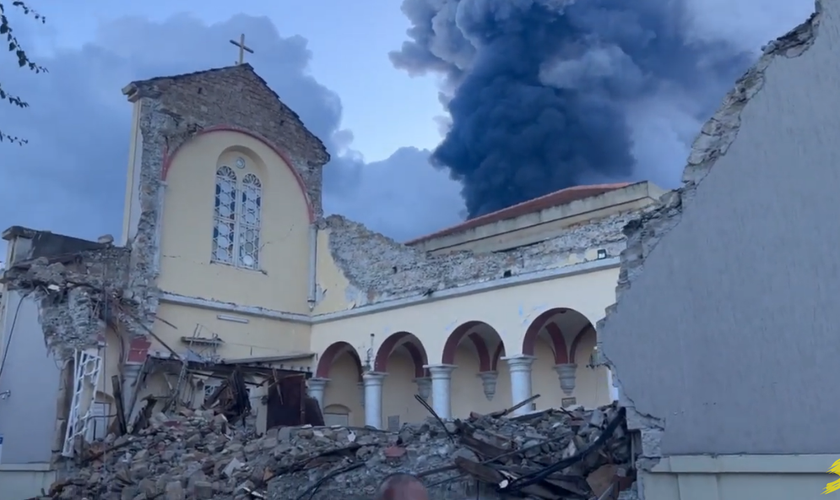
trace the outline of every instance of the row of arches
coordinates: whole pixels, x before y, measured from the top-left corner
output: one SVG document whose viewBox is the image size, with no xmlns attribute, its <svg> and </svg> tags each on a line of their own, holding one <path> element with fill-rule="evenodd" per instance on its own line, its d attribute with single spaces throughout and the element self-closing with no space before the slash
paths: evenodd
<svg viewBox="0 0 840 500">
<path fill-rule="evenodd" d="M 473 410 L 482 413 L 510 407 L 534 394 L 540 394 L 540 398 L 525 410 L 581 404 L 588 406 L 607 403 L 611 399 L 606 368 L 594 366 L 591 359 L 597 341 L 595 328 L 583 314 L 569 308 L 553 308 L 542 313 L 529 324 L 521 344 L 511 348 L 506 347 L 503 337 L 492 325 L 480 320 L 468 321 L 453 329 L 445 339 L 435 339 L 434 344 L 443 347 L 440 353 L 430 358 L 421 336 L 407 331 L 392 333 L 361 356 L 358 348 L 345 341 L 338 341 L 327 347 L 320 356 L 310 386 L 325 407 L 342 407 L 358 416 L 348 420 L 357 425 L 391 426 L 392 421 L 415 421 L 429 416 L 414 399 L 414 393 L 428 399 L 437 412 L 448 417 L 463 417 Z M 375 408 L 364 402 L 372 396 L 383 402 Z"/>
<path fill-rule="evenodd" d="M 549 344 L 555 365 L 578 363 L 580 356 L 580 345 L 587 337 L 594 341 L 596 334 L 594 327 L 587 318 L 575 310 L 555 307 L 541 314 L 528 326 L 519 353 L 528 356 L 536 356 L 538 344 L 541 340 Z M 490 325 L 481 321 L 476 320 L 463 323 L 452 331 L 445 343 L 440 360 L 432 360 L 431 364 L 453 365 L 459 348 L 466 344 L 477 358 L 480 372 L 497 371 L 500 359 L 507 353 L 504 343 L 498 332 Z M 373 356 L 372 371 L 387 372 L 388 359 L 397 351 L 402 350 L 413 361 L 416 377 L 429 376 L 428 370 L 424 368 L 430 361 L 422 341 L 413 333 L 403 331 L 392 334 L 380 343 Z M 331 368 L 339 356 L 346 355 L 351 357 L 361 376 L 363 364 L 356 348 L 344 341 L 338 341 L 329 346 L 320 356 L 315 373 L 316 377 L 329 378 Z"/>
</svg>

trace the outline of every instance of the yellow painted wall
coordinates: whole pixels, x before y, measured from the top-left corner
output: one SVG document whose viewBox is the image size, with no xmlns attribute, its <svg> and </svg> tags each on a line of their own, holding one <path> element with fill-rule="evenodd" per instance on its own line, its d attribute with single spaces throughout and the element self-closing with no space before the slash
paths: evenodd
<svg viewBox="0 0 840 500">
<path fill-rule="evenodd" d="M 393 333 L 403 331 L 412 333 L 421 340 L 431 363 L 440 363 L 446 340 L 456 327 L 468 321 L 482 321 L 494 328 L 503 339 L 508 356 L 520 353 L 527 328 L 540 313 L 560 306 L 578 311 L 594 324 L 604 316 L 606 307 L 614 303 L 614 292 L 618 274 L 617 267 L 578 275 L 466 295 L 442 300 L 431 300 L 415 305 L 315 324 L 312 329 L 312 351 L 321 353 L 334 342 L 344 341 L 356 347 L 370 345 L 370 333 L 375 333 L 375 341 L 377 345 Z M 360 359 L 366 356 L 360 351 Z"/>
<path fill-rule="evenodd" d="M 327 385 L 325 391 L 323 412 L 344 413 L 348 414 L 350 426 L 365 426 L 364 417 L 364 410 L 361 404 L 361 395 L 359 371 L 352 357 L 347 354 L 342 354 L 336 358 L 330 369 L 329 375 L 330 381 Z"/>
<path fill-rule="evenodd" d="M 213 132 L 194 138 L 179 149 L 171 164 L 166 181 L 161 243 L 161 273 L 157 284 L 162 290 L 188 296 L 249 305 L 302 314 L 310 313 L 307 302 L 309 245 L 309 218 L 306 200 L 290 167 L 275 153 L 260 141 L 236 132 Z M 240 180 L 248 172 L 257 174 L 262 184 L 262 213 L 260 271 L 251 271 L 211 262 L 216 169 L 223 164 L 232 167 Z M 248 166 L 241 170 L 233 165 L 235 158 L 240 156 L 245 159 Z"/>
<path fill-rule="evenodd" d="M 313 311 L 313 315 L 324 314 L 348 309 L 352 307 L 353 303 L 345 292 L 350 285 L 348 280 L 341 271 L 333 259 L 329 247 L 330 229 L 318 231 L 317 245 L 316 274 L 316 280 L 319 291 L 319 299 Z"/>
<path fill-rule="evenodd" d="M 452 416 L 462 418 L 468 416 L 470 412 L 487 413 L 507 408 L 512 405 L 510 375 L 506 364 L 503 360 L 498 363 L 498 374 L 496 392 L 492 400 L 488 400 L 485 395 L 482 382 L 478 376 L 479 368 L 479 360 L 467 341 L 460 344 L 455 357 L 455 363 L 458 367 L 452 372 L 451 399 Z"/>
<path fill-rule="evenodd" d="M 127 352 L 128 346 L 128 339 L 122 341 L 119 335 L 109 327 L 105 332 L 105 345 L 99 347 L 98 354 L 102 359 L 102 367 L 100 371 L 100 375 L 97 385 L 98 398 L 100 402 L 113 402 L 113 387 L 111 378 L 112 376 L 121 374 L 120 369 Z"/>
<path fill-rule="evenodd" d="M 215 348 L 196 345 L 193 350 L 199 354 L 216 354 L 226 359 L 275 356 L 309 352 L 310 346 L 310 325 L 253 316 L 229 313 L 177 304 L 161 303 L 157 315 L 160 319 L 155 322 L 154 331 L 166 344 L 179 352 L 184 352 L 188 345 L 181 341 L 181 337 L 192 337 L 195 331 L 199 337 L 211 337 L 215 334 L 224 342 Z M 218 319 L 219 315 L 245 319 L 249 323 L 242 323 Z M 167 351 L 158 342 L 154 341 L 151 350 Z M 310 362 L 306 360 L 294 361 L 295 366 L 309 366 Z"/>
</svg>

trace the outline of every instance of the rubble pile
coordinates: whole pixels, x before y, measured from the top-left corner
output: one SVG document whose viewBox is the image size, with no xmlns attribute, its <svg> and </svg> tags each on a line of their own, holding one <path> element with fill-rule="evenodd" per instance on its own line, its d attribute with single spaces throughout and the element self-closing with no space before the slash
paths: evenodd
<svg viewBox="0 0 840 500">
<path fill-rule="evenodd" d="M 371 499 L 383 477 L 396 472 L 408 472 L 421 477 L 434 499 L 499 498 L 577 499 L 610 498 L 625 497 L 632 492 L 631 447 L 624 420 L 624 410 L 611 405 L 593 410 L 552 410 L 511 418 L 501 412 L 444 423 L 432 418 L 421 424 L 405 424 L 398 433 L 364 428 L 328 427 L 288 427 L 273 429 L 258 437 L 230 425 L 225 417 L 210 410 L 182 410 L 173 415 L 155 414 L 146 428 L 133 435 L 126 435 L 95 444 L 65 478 L 55 483 L 44 498 L 73 500 L 90 499 L 106 500 L 265 499 L 278 500 Z"/>
</svg>

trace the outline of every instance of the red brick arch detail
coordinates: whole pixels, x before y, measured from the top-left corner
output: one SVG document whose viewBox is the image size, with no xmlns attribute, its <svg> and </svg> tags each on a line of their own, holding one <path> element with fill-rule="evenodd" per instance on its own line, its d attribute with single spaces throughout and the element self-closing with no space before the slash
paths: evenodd
<svg viewBox="0 0 840 500">
<path fill-rule="evenodd" d="M 498 363 L 500 359 L 503 355 L 505 351 L 505 348 L 503 342 L 499 342 L 493 354 L 492 363 L 491 367 L 493 371 L 498 371 Z"/>
<path fill-rule="evenodd" d="M 483 323 L 479 321 L 469 321 L 459 326 L 451 333 L 446 342 L 443 350 L 442 359 L 442 364 L 454 364 L 456 351 L 462 340 L 466 337 L 472 342 L 476 350 L 479 361 L 479 371 L 483 372 L 492 370 L 492 359 L 486 343 L 482 337 L 476 333 L 469 333 L 470 330 L 476 326 Z"/>
<path fill-rule="evenodd" d="M 380 346 L 375 357 L 374 368 L 376 372 L 387 372 L 387 363 L 390 356 L 397 347 L 402 346 L 406 349 L 412 359 L 415 369 L 415 377 L 423 377 L 428 376 L 427 371 L 424 366 L 428 364 L 428 359 L 424 348 L 418 338 L 409 332 L 398 332 L 389 336 Z"/>
<path fill-rule="evenodd" d="M 569 363 L 576 363 L 576 355 L 579 343 L 582 339 L 590 330 L 597 335 L 597 333 L 591 323 L 587 323 L 574 338 L 571 344 L 570 350 Z"/>
<path fill-rule="evenodd" d="M 358 380 L 362 382 L 362 365 L 356 349 L 348 343 L 343 341 L 334 343 L 328 347 L 320 357 L 316 370 L 315 377 L 325 378 L 329 378 L 329 373 L 331 368 L 335 361 L 341 354 L 346 353 L 352 357 L 358 370 Z"/>
<path fill-rule="evenodd" d="M 307 208 L 310 223 L 314 222 L 315 218 L 314 211 L 306 189 L 306 185 L 303 179 L 300 175 L 294 168 L 288 154 L 282 149 L 258 133 L 239 127 L 221 124 L 201 129 L 193 138 L 217 132 L 236 132 L 250 137 L 262 143 L 273 151 L 277 155 L 282 158 L 293 175 L 304 198 Z M 166 180 L 168 173 L 173 161 L 177 154 L 184 145 L 191 141 L 187 140 L 172 151 L 170 152 L 167 147 L 164 147 L 163 156 L 163 163 L 161 175 L 162 180 Z"/>
<path fill-rule="evenodd" d="M 569 362 L 568 349 L 565 340 L 561 331 L 554 323 L 550 323 L 549 319 L 556 314 L 565 310 L 561 308 L 556 308 L 545 311 L 536 318 L 527 329 L 523 342 L 522 353 L 526 355 L 534 356 L 536 343 L 540 331 L 545 327 L 554 351 L 554 360 L 555 364 L 564 364 Z"/>
</svg>

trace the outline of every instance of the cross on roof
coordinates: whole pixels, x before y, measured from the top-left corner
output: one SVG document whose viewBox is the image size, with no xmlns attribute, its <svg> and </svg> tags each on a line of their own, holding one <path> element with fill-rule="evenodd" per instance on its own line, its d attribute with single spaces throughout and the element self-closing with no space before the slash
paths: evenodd
<svg viewBox="0 0 840 500">
<path fill-rule="evenodd" d="M 245 45 L 245 35 L 241 33 L 239 43 L 234 40 L 228 41 L 239 48 L 239 57 L 236 63 L 238 66 L 244 62 L 244 53 L 247 52 L 253 55 L 254 51 Z"/>
</svg>

